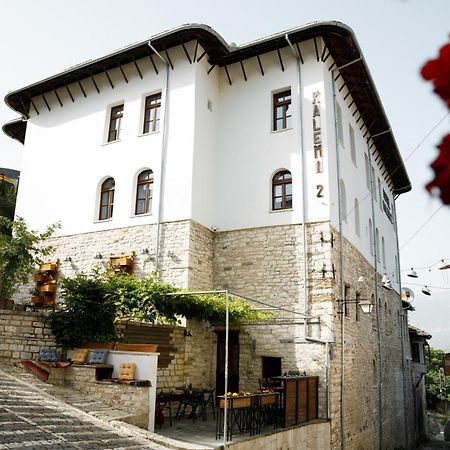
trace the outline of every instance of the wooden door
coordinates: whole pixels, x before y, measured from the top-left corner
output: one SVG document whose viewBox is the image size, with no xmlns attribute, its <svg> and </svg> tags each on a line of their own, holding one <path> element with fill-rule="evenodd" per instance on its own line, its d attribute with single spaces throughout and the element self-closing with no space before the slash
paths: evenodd
<svg viewBox="0 0 450 450">
<path fill-rule="evenodd" d="M 228 357 L 228 392 L 239 392 L 239 333 L 235 331 L 230 331 L 229 334 Z M 217 342 L 217 358 L 216 381 L 216 391 L 217 395 L 224 395 L 225 358 L 225 331 L 218 331 L 217 334 L 218 339 Z"/>
</svg>

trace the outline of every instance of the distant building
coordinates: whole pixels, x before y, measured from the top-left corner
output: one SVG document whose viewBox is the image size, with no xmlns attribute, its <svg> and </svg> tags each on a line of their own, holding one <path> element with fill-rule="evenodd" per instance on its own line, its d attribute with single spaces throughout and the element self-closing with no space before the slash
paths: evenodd
<svg viewBox="0 0 450 450">
<path fill-rule="evenodd" d="M 326 419 L 330 448 L 410 448 L 414 425 L 409 372 L 405 364 L 409 349 L 407 318 L 400 299 L 400 277 L 395 200 L 412 187 L 368 68 L 352 30 L 339 22 L 326 22 L 306 25 L 240 46 L 228 45 L 218 33 L 204 25 L 185 25 L 48 78 L 7 95 L 6 102 L 24 118 L 4 125 L 4 132 L 25 144 L 17 211 L 35 229 L 60 220 L 63 226 L 52 241 L 63 276 L 89 270 L 110 255 L 126 254 L 132 257 L 138 277 L 158 270 L 163 281 L 190 289 L 227 289 L 288 310 L 285 315 L 262 326 L 245 326 L 231 334 L 230 390 L 258 387 L 258 379 L 291 371 L 319 376 L 319 417 Z M 158 372 L 158 385 L 170 389 L 188 379 L 197 384 L 221 386 L 223 378 L 223 330 L 202 330 L 190 336 L 191 356 Z M 18 294 L 16 301 L 29 302 L 28 286 Z M 374 307 L 370 315 L 362 314 L 359 303 Z"/>
<path fill-rule="evenodd" d="M 428 422 L 426 396 L 425 375 L 426 375 L 425 352 L 428 345 L 428 340 L 432 337 L 429 333 L 418 328 L 410 325 L 409 332 L 411 351 L 412 379 L 412 388 L 414 397 L 415 423 L 416 437 L 417 441 L 423 441 L 429 438 Z"/>
</svg>

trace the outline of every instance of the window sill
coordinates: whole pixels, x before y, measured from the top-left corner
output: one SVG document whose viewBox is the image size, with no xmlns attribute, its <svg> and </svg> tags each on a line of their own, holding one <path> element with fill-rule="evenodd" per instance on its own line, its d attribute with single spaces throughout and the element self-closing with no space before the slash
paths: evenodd
<svg viewBox="0 0 450 450">
<path fill-rule="evenodd" d="M 295 210 L 292 208 L 287 208 L 285 209 L 269 210 L 269 213 L 276 213 L 287 212 L 291 212 Z"/>
<path fill-rule="evenodd" d="M 131 219 L 136 218 L 144 217 L 148 217 L 154 215 L 151 213 L 147 213 L 143 214 L 134 214 L 130 215 L 130 217 Z"/>
<path fill-rule="evenodd" d="M 93 223 L 96 224 L 108 222 L 112 222 L 113 219 L 111 218 L 107 219 L 105 219 L 99 220 L 101 219 L 95 220 L 94 221 Z"/>
<path fill-rule="evenodd" d="M 278 130 L 272 130 L 271 129 L 270 134 L 276 134 L 281 133 L 287 131 L 293 130 L 293 127 L 289 127 L 291 128 L 286 128 Z"/>
<path fill-rule="evenodd" d="M 117 139 L 117 140 L 106 142 L 103 143 L 102 146 L 105 146 L 113 144 L 120 142 L 121 142 L 121 139 Z"/>
<path fill-rule="evenodd" d="M 158 130 L 156 131 L 154 131 L 146 133 L 142 133 L 138 134 L 138 137 L 142 137 L 152 135 L 158 134 L 162 131 Z"/>
</svg>

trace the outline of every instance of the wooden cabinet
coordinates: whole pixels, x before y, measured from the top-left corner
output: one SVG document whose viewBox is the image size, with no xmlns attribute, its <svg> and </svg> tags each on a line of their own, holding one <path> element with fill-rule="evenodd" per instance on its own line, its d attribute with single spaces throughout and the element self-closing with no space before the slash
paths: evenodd
<svg viewBox="0 0 450 450">
<path fill-rule="evenodd" d="M 295 377 L 284 376 L 280 377 L 274 377 L 270 379 L 281 383 L 281 393 L 282 425 L 285 427 L 292 426 L 304 422 L 318 418 L 318 390 L 319 378 L 314 376 L 307 376 Z"/>
</svg>

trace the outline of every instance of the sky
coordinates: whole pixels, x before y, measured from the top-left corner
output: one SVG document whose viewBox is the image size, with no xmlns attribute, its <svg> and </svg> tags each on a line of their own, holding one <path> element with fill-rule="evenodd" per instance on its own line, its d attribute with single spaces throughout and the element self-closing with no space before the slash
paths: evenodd
<svg viewBox="0 0 450 450">
<path fill-rule="evenodd" d="M 167 0 L 160 2 L 145 0 L 80 0 L 73 2 L 58 0 L 21 0 L 21 2 L 0 2 L 0 94 L 2 98 L 9 92 L 40 80 L 79 63 L 101 56 L 135 42 L 142 41 L 160 32 L 188 23 L 205 23 L 222 35 L 226 41 L 241 44 L 314 21 L 337 20 L 349 25 L 354 31 L 371 72 L 411 179 L 413 190 L 397 199 L 397 209 L 403 285 L 411 288 L 415 293 L 414 312 L 410 313 L 410 323 L 429 332 L 433 336 L 430 345 L 450 352 L 450 270 L 439 270 L 437 263 L 443 259 L 450 262 L 450 207 L 442 206 L 439 200 L 430 197 L 423 186 L 434 177 L 429 166 L 436 156 L 436 146 L 445 134 L 450 133 L 450 118 L 444 105 L 432 91 L 431 85 L 420 78 L 419 71 L 426 60 L 436 57 L 440 47 L 450 40 L 450 0 L 379 0 L 375 1 L 347 0 L 284 0 L 278 3 L 271 0 L 228 0 L 224 2 L 209 0 Z M 0 167 L 20 169 L 21 145 L 0 133 Z M 0 124 L 4 123 L 18 116 L 0 101 Z M 421 268 L 417 279 L 406 277 L 409 268 Z M 421 293 L 423 285 L 429 285 L 432 295 L 427 296 Z"/>
</svg>

